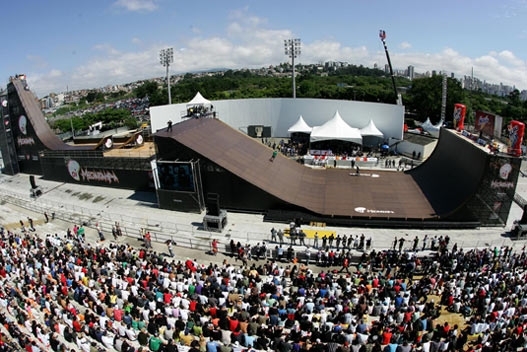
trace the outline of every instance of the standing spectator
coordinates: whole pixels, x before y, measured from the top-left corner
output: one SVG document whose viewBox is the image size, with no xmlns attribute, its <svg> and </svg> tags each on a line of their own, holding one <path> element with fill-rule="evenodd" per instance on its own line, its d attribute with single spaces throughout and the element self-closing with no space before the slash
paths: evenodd
<svg viewBox="0 0 527 352">
<path fill-rule="evenodd" d="M 371 235 L 366 241 L 366 250 L 370 250 L 372 244 L 372 240 Z"/>
<path fill-rule="evenodd" d="M 282 230 L 280 229 L 279 229 L 277 234 L 279 239 L 280 245 L 282 245 L 284 243 L 283 238 L 284 235 Z"/>
<path fill-rule="evenodd" d="M 413 242 L 413 251 L 416 252 L 418 251 L 418 247 L 419 239 L 417 235 L 416 235 Z"/>
<path fill-rule="evenodd" d="M 167 245 L 167 247 L 170 257 L 174 257 L 173 249 L 172 247 L 174 243 L 172 243 L 174 242 L 170 239 L 166 241 Z"/>
<path fill-rule="evenodd" d="M 237 254 L 237 248 L 235 243 L 233 239 L 231 239 L 230 244 L 231 253 L 231 257 L 237 256 L 238 252 Z"/>
<path fill-rule="evenodd" d="M 47 224 L 49 221 L 49 217 L 46 211 L 45 213 L 44 211 L 45 221 Z"/>
<path fill-rule="evenodd" d="M 271 241 L 275 242 L 277 237 L 277 232 L 275 228 L 273 227 L 271 230 Z"/>
<path fill-rule="evenodd" d="M 302 230 L 300 230 L 298 234 L 300 241 L 300 245 L 302 245 L 306 246 L 305 239 L 306 235 L 304 231 Z"/>
<path fill-rule="evenodd" d="M 144 235 L 144 243 L 146 248 L 152 248 L 151 241 L 151 235 L 149 231 L 146 231 Z"/>
<path fill-rule="evenodd" d="M 96 227 L 99 237 L 100 241 L 104 241 L 105 239 L 105 238 L 100 225 L 98 224 L 100 223 L 96 223 Z"/>
<path fill-rule="evenodd" d="M 425 237 L 423 239 L 422 250 L 423 252 L 426 248 L 427 243 L 428 239 L 428 234 L 425 234 Z"/>
<path fill-rule="evenodd" d="M 29 217 L 28 217 L 29 229 L 31 231 L 35 231 L 35 229 L 33 225 L 33 219 Z"/>
<path fill-rule="evenodd" d="M 317 249 L 319 248 L 319 237 L 318 232 L 315 232 L 314 237 L 313 247 Z"/>
<path fill-rule="evenodd" d="M 218 243 L 219 243 L 217 239 L 213 239 L 211 245 L 212 251 L 212 255 L 217 255 L 218 251 Z"/>
<path fill-rule="evenodd" d="M 399 252 L 401 252 L 403 248 L 405 240 L 405 239 L 401 237 L 399 240 Z"/>
<path fill-rule="evenodd" d="M 172 122 L 173 121 L 169 120 L 167 122 L 167 132 L 171 132 L 172 130 Z"/>
</svg>

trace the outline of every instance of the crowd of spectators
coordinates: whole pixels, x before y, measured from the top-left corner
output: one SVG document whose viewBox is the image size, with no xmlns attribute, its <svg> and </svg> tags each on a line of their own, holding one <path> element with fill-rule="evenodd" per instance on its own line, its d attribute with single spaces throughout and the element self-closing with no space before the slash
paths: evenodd
<svg viewBox="0 0 527 352">
<path fill-rule="evenodd" d="M 510 247 L 463 250 L 454 244 L 439 245 L 430 258 L 395 249 L 363 254 L 358 267 L 344 273 L 332 267 L 315 268 L 301 263 L 285 263 L 273 259 L 216 263 L 167 256 L 150 248 L 136 248 L 120 242 L 91 242 L 80 236 L 51 234 L 40 237 L 37 229 L 33 232 L 1 231 L 0 250 L 0 329 L 2 336 L 1 350 L 12 350 L 16 345 L 28 351 L 174 351 L 208 352 L 229 351 L 343 351 L 390 351 L 507 351 L 526 350 L 527 290 L 525 270 L 527 259 L 525 251 L 513 252 Z M 465 324 L 457 325 L 441 319 L 446 310 L 462 319 Z M 426 265 L 423 276 L 413 276 L 416 265 Z"/>
</svg>

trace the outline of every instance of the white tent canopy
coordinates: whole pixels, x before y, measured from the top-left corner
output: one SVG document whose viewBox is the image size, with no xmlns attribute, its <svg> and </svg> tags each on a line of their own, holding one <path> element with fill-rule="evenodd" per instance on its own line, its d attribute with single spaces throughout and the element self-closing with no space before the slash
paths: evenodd
<svg viewBox="0 0 527 352">
<path fill-rule="evenodd" d="M 191 101 L 187 103 L 187 106 L 199 106 L 197 105 L 206 106 L 211 106 L 212 104 L 210 100 L 204 98 L 199 91 L 197 93 Z"/>
<path fill-rule="evenodd" d="M 322 125 L 313 127 L 310 137 L 310 142 L 315 142 L 329 140 L 340 140 L 353 142 L 358 144 L 362 144 L 362 137 L 359 129 L 349 126 L 342 118 L 337 110 L 333 118 L 328 121 Z"/>
<path fill-rule="evenodd" d="M 371 136 L 382 137 L 384 136 L 382 132 L 377 128 L 373 121 L 374 120 L 370 120 L 369 124 L 363 128 L 360 129 L 360 132 L 362 136 Z"/>
<path fill-rule="evenodd" d="M 444 120 L 441 120 L 435 125 L 434 126 L 428 117 L 427 120 L 420 125 L 423 129 L 424 130 L 434 137 L 439 137 L 440 130 L 444 123 Z"/>
<path fill-rule="evenodd" d="M 295 124 L 294 124 L 288 129 L 288 133 L 296 133 L 300 132 L 301 133 L 311 133 L 312 129 L 304 120 L 301 114 L 298 119 Z"/>
</svg>

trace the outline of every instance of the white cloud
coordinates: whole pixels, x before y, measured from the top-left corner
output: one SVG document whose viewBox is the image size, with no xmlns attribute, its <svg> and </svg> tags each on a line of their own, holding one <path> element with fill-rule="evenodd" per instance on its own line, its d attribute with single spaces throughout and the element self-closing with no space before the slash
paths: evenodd
<svg viewBox="0 0 527 352">
<path fill-rule="evenodd" d="M 117 0 L 114 4 L 114 6 L 126 9 L 126 10 L 134 12 L 140 12 L 144 11 L 148 12 L 155 11 L 158 7 L 155 0 Z"/>
<path fill-rule="evenodd" d="M 399 47 L 402 49 L 408 49 L 412 47 L 410 43 L 406 42 L 401 42 L 403 43 L 400 43 Z"/>
<path fill-rule="evenodd" d="M 63 75 L 62 71 L 57 69 L 52 69 L 49 73 L 49 75 L 47 76 L 54 78 L 62 77 Z"/>
<path fill-rule="evenodd" d="M 96 56 L 88 59 L 81 65 L 68 72 L 53 69 L 46 72 L 28 73 L 32 88 L 36 89 L 38 94 L 47 94 L 52 91 L 64 91 L 66 86 L 73 89 L 102 87 L 111 84 L 120 84 L 164 75 L 164 69 L 158 62 L 159 50 L 168 47 L 174 47 L 174 62 L 170 69 L 173 74 L 202 70 L 221 68 L 257 68 L 291 61 L 284 55 L 283 40 L 295 37 L 291 31 L 286 29 L 268 29 L 264 20 L 234 13 L 223 36 L 208 36 L 197 34 L 176 46 L 171 43 L 158 43 L 149 46 L 136 38 L 131 39 L 133 43 L 140 44 L 127 52 L 117 50 L 110 44 L 100 44 L 94 47 Z M 477 78 L 493 83 L 516 84 L 521 89 L 527 89 L 527 70 L 526 63 L 518 58 L 510 51 L 494 52 L 475 58 L 467 57 L 452 49 L 446 48 L 440 52 L 430 53 L 409 52 L 410 44 L 402 43 L 397 50 L 389 53 L 394 69 L 404 69 L 409 65 L 414 65 L 416 73 L 434 70 L 452 72 L 458 77 L 471 74 L 472 67 Z M 382 68 L 386 62 L 385 52 L 377 46 L 373 51 L 366 46 L 348 47 L 333 39 L 302 42 L 302 52 L 295 62 L 304 64 L 328 61 L 345 61 L 351 64 L 372 67 L 376 63 Z M 55 72 L 62 72 L 57 77 Z"/>
<path fill-rule="evenodd" d="M 99 51 L 111 56 L 116 56 L 120 54 L 120 52 L 112 46 L 111 45 L 106 43 L 107 44 L 98 44 L 94 46 L 95 51 Z"/>
</svg>

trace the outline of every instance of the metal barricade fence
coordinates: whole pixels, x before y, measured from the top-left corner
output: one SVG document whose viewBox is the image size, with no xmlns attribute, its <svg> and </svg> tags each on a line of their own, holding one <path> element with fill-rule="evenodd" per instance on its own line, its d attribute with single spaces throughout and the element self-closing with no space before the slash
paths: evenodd
<svg viewBox="0 0 527 352">
<path fill-rule="evenodd" d="M 213 238 L 221 237 L 222 245 L 227 245 L 231 238 L 244 244 L 254 242 L 269 241 L 269 235 L 256 232 L 249 232 L 229 231 L 226 235 L 201 229 L 195 225 L 166 221 L 160 221 L 149 217 L 137 218 L 127 215 L 113 212 L 107 209 L 98 210 L 80 205 L 74 204 L 64 204 L 60 202 L 44 198 L 34 199 L 29 196 L 25 197 L 17 192 L 5 191 L 0 197 L 0 201 L 7 202 L 36 213 L 42 214 L 46 211 L 50 217 L 53 212 L 56 220 L 57 219 L 95 229 L 97 223 L 106 238 L 112 235 L 112 227 L 118 222 L 123 235 L 134 238 L 140 238 L 140 231 L 142 227 L 152 234 L 152 241 L 163 243 L 170 239 L 175 240 L 180 246 L 207 251 Z"/>
</svg>

